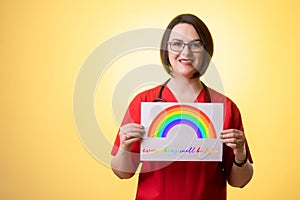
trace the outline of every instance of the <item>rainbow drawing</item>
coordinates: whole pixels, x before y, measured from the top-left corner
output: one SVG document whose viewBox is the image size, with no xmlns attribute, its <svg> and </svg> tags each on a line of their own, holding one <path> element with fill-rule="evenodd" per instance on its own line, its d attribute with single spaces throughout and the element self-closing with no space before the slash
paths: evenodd
<svg viewBox="0 0 300 200">
<path fill-rule="evenodd" d="M 195 132 L 198 138 L 217 138 L 216 131 L 211 121 L 207 115 L 202 111 L 193 106 L 185 105 L 175 105 L 167 108 L 160 112 L 153 120 L 148 130 L 148 137 L 162 138 L 166 137 L 170 130 L 174 127 L 178 125 L 182 125 L 182 124 L 190 126 Z"/>
</svg>

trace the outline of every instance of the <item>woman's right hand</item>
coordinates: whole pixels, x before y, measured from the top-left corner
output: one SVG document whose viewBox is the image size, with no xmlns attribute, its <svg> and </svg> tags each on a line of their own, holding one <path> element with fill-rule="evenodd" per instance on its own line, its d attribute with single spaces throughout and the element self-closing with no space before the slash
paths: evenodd
<svg viewBox="0 0 300 200">
<path fill-rule="evenodd" d="M 124 125 L 120 128 L 119 137 L 120 137 L 121 149 L 125 150 L 126 151 L 130 151 L 131 147 L 133 143 L 142 139 L 144 132 L 145 134 L 144 128 L 142 125 L 134 123 L 129 123 Z"/>
</svg>

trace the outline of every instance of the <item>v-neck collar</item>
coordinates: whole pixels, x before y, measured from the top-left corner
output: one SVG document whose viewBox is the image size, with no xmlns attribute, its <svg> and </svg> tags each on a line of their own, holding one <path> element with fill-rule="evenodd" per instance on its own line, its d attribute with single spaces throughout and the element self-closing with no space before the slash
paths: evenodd
<svg viewBox="0 0 300 200">
<path fill-rule="evenodd" d="M 164 89 L 165 89 L 165 93 L 166 91 L 168 95 L 164 95 L 168 97 L 168 100 L 166 101 L 171 102 L 179 102 L 171 90 L 167 85 L 166 85 Z M 202 102 L 201 103 L 205 102 L 205 99 L 206 93 L 203 87 L 194 101 L 193 103 L 198 103 Z M 186 102 L 180 102 L 181 103 L 188 103 Z M 162 96 L 164 96 L 163 93 Z"/>
</svg>

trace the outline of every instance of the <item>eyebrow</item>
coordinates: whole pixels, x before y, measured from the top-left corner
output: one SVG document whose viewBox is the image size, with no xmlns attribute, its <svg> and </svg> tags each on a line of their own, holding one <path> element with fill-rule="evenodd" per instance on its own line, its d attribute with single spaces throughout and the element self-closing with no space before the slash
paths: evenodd
<svg viewBox="0 0 300 200">
<path fill-rule="evenodd" d="M 198 42 L 196 41 L 202 42 L 200 38 L 198 39 L 192 40 L 189 42 Z M 174 40 L 183 42 L 183 40 L 177 39 L 176 38 L 171 40 L 174 41 Z"/>
</svg>

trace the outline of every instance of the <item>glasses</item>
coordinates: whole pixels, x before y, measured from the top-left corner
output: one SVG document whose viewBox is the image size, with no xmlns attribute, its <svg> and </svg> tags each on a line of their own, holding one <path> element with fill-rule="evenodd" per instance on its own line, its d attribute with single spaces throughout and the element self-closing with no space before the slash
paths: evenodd
<svg viewBox="0 0 300 200">
<path fill-rule="evenodd" d="M 190 51 L 194 53 L 199 53 L 203 51 L 204 47 L 201 41 L 194 41 L 187 43 L 185 43 L 181 41 L 174 41 L 172 42 L 168 42 L 169 46 L 170 44 L 170 49 L 173 51 L 177 52 L 181 52 L 184 48 L 186 46 L 188 46 Z"/>
</svg>

